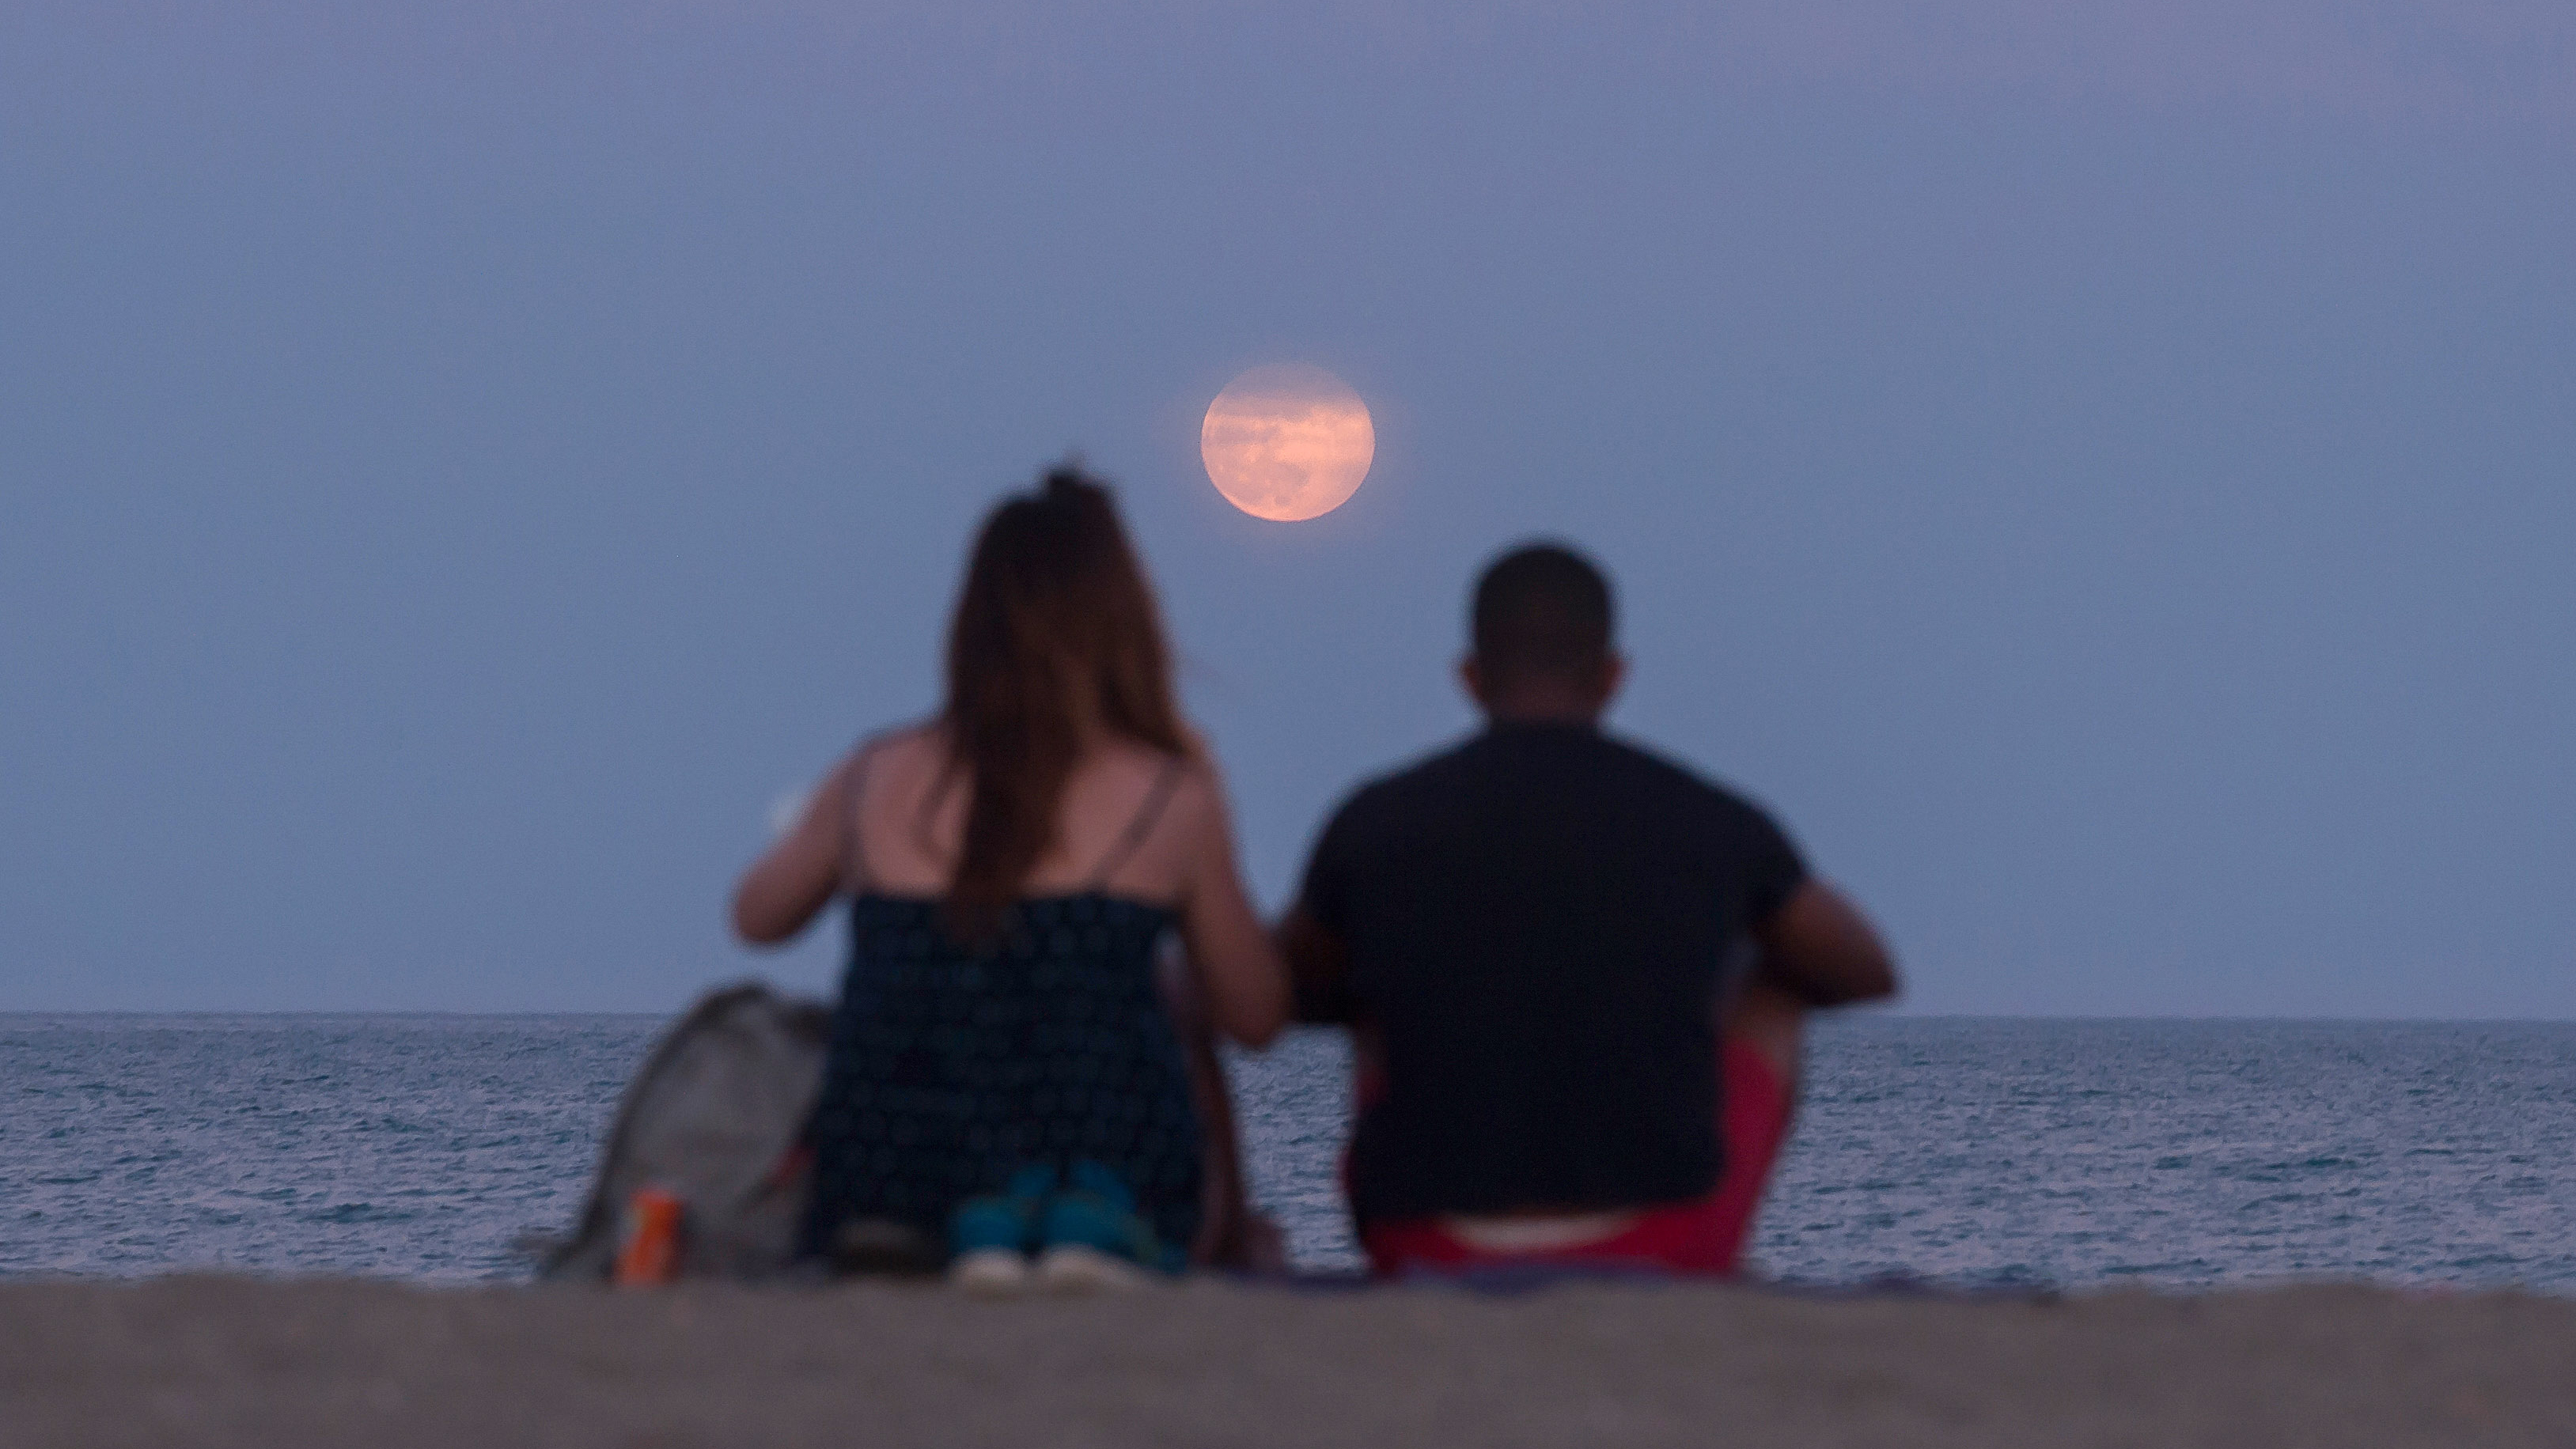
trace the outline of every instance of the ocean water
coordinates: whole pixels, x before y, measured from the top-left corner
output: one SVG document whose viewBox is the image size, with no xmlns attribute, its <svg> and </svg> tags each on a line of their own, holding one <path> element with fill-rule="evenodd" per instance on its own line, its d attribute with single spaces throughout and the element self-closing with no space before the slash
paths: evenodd
<svg viewBox="0 0 2576 1449">
<path fill-rule="evenodd" d="M 1753 1255 L 1763 1273 L 1802 1282 L 1857 1283 L 1897 1276 L 1964 1285 L 2197 1286 L 2315 1276 L 2576 1292 L 2576 1025 L 1993 1020 L 1879 1017 L 1828 1022 L 1815 1036 L 1800 1123 L 1767 1199 Z M 523 1235 L 563 1228 L 578 1209 L 616 1094 L 661 1025 L 639 1017 L 0 1016 L 0 1275 L 135 1275 L 198 1267 L 469 1281 L 524 1276 Z M 1233 1063 L 1255 1189 L 1304 1265 L 1334 1269 L 1355 1261 L 1333 1181 L 1346 1110 L 1347 1054 L 1338 1034 L 1308 1030 Z"/>
</svg>

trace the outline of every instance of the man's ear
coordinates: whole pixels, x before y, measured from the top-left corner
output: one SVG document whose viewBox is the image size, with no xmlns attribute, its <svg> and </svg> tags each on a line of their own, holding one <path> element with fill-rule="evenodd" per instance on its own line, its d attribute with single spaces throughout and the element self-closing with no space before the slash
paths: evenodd
<svg viewBox="0 0 2576 1449">
<path fill-rule="evenodd" d="M 1486 683 L 1478 658 L 1472 653 L 1461 658 L 1457 668 L 1458 677 L 1466 693 L 1480 708 L 1487 707 Z"/>
<path fill-rule="evenodd" d="M 1614 651 L 1605 660 L 1599 678 L 1600 708 L 1605 711 L 1616 698 L 1625 681 L 1629 664 L 1623 656 Z"/>
</svg>

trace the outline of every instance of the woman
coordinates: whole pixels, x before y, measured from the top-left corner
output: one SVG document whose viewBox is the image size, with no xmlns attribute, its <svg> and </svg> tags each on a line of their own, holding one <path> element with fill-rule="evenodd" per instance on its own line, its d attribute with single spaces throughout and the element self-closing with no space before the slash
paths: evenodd
<svg viewBox="0 0 2576 1449">
<path fill-rule="evenodd" d="M 851 953 L 818 1105 L 808 1130 L 816 1187 L 804 1247 L 850 1265 L 944 1249 L 954 1272 L 976 1287 L 1016 1284 L 1033 1250 L 1046 1277 L 1087 1282 L 1224 1254 L 1228 1229 L 1207 1208 L 1241 1200 L 1222 1085 L 1198 1010 L 1247 1047 L 1267 1044 L 1288 1015 L 1286 975 L 1238 880 L 1220 775 L 1174 705 L 1168 652 L 1152 595 L 1105 487 L 1066 467 L 993 511 L 976 542 L 948 636 L 946 705 L 935 719 L 862 744 L 821 785 L 798 825 L 745 875 L 734 898 L 734 927 L 748 942 L 777 943 L 796 935 L 836 894 L 850 896 Z M 1176 934 L 1189 970 L 1158 990 L 1158 949 Z"/>
</svg>

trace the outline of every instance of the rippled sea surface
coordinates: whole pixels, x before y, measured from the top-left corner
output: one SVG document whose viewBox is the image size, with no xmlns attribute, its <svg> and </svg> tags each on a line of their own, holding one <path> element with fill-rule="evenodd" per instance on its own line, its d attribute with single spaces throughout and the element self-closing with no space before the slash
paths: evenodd
<svg viewBox="0 0 2576 1449">
<path fill-rule="evenodd" d="M 1897 1275 L 1963 1284 L 2196 1285 L 2316 1276 L 2576 1291 L 2576 1025 L 1986 1020 L 1877 1017 L 1831 1023 L 1816 1034 L 1800 1124 L 1765 1206 L 1754 1257 L 1769 1275 L 1852 1283 Z M 522 1235 L 564 1227 L 578 1207 L 615 1097 L 661 1024 L 636 1017 L 0 1017 L 0 1274 L 144 1274 L 189 1267 L 467 1279 L 523 1275 Z M 1336 1033 L 1304 1032 L 1234 1066 L 1256 1188 L 1305 1265 L 1342 1268 L 1354 1261 L 1332 1174 L 1343 1135 L 1348 1060 Z"/>
</svg>

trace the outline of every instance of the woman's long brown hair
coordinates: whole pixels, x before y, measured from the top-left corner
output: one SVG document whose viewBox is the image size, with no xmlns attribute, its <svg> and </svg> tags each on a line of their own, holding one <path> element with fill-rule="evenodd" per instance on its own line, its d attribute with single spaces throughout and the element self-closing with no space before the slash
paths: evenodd
<svg viewBox="0 0 2576 1449">
<path fill-rule="evenodd" d="M 1086 725 L 1176 754 L 1185 746 L 1171 686 L 1169 654 L 1155 601 L 1106 487 L 1069 464 L 1048 472 L 1036 492 L 1007 498 L 987 519 L 974 546 L 948 638 L 945 725 L 952 768 L 971 788 L 960 859 L 944 908 L 949 930 L 965 943 L 990 943 L 1031 871 L 1055 841 L 1064 789 L 1081 750 Z"/>
</svg>

